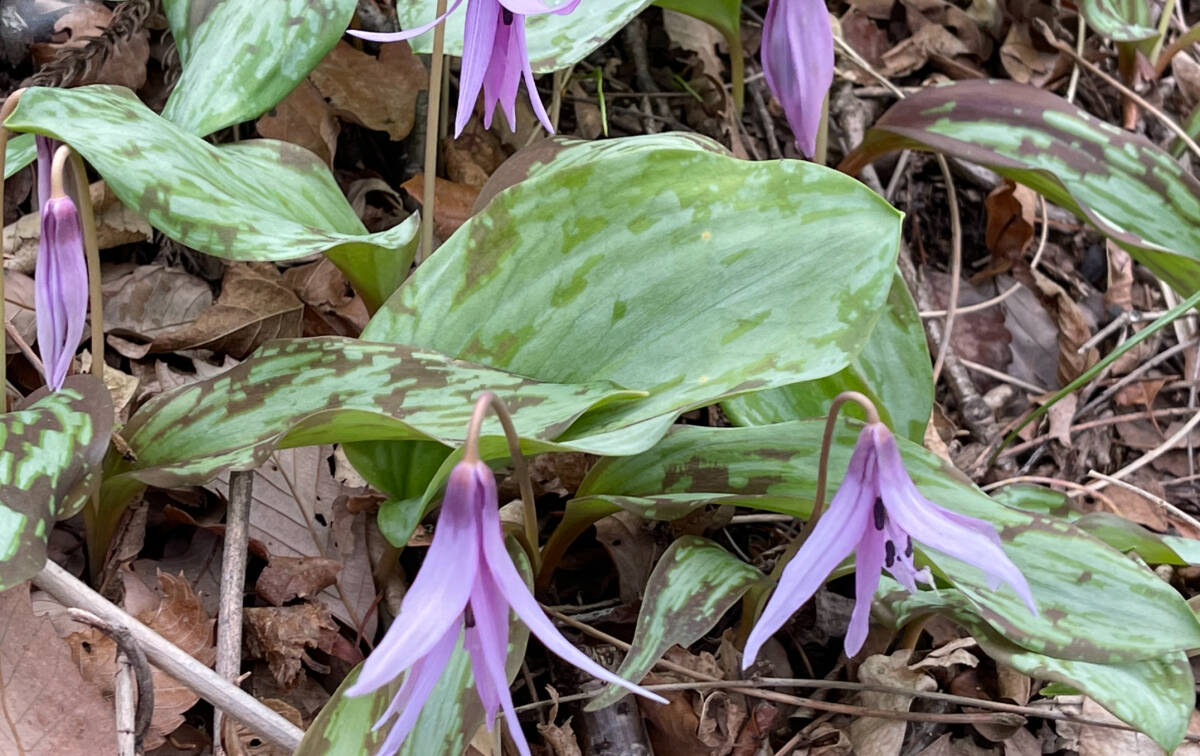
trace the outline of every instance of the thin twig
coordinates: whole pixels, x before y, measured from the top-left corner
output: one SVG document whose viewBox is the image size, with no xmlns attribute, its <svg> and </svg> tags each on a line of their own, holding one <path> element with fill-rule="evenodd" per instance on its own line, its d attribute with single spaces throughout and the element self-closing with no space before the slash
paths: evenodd
<svg viewBox="0 0 1200 756">
<path fill-rule="evenodd" d="M 1198 412 L 1175 433 L 1156 448 L 1149 451 L 1141 457 L 1128 465 L 1113 473 L 1109 477 L 1119 480 L 1124 478 L 1158 458 L 1173 448 L 1179 441 L 1187 436 L 1200 422 L 1200 412 Z M 1095 491 L 1100 490 L 1113 482 L 1107 478 L 1087 485 L 1088 490 Z"/>
<path fill-rule="evenodd" d="M 1048 389 L 1012 376 L 1011 376 L 982 364 L 960 357 L 959 362 L 971 370 L 984 374 L 995 379 L 1021 388 L 1036 394 L 1043 394 L 1048 393 Z"/>
<path fill-rule="evenodd" d="M 932 382 L 936 387 L 950 347 L 958 303 L 962 262 L 962 233 L 957 198 L 957 192 L 949 166 L 944 156 L 940 153 L 935 156 L 946 183 L 951 225 L 951 255 L 950 288 L 942 339 L 934 365 L 932 375 Z"/>
<path fill-rule="evenodd" d="M 1088 475 L 1093 478 L 1117 485 L 1131 491 L 1163 508 L 1179 519 L 1187 523 L 1200 532 L 1200 521 L 1164 499 L 1123 480 L 1091 470 Z"/>
<path fill-rule="evenodd" d="M 216 673 L 226 680 L 236 681 L 240 675 L 242 651 L 242 622 L 249 535 L 249 519 L 254 475 L 254 471 L 235 471 L 230 473 L 229 488 L 229 499 L 224 535 L 217 635 Z M 214 712 L 214 756 L 222 756 L 225 752 L 221 736 L 223 713 L 219 707 Z"/>
<path fill-rule="evenodd" d="M 1033 483 L 1051 486 L 1057 485 L 1087 494 L 1099 500 L 1111 511 L 1116 512 L 1117 508 L 1114 502 L 1098 490 L 1092 489 L 1084 485 L 1073 481 L 1045 476 L 1027 475 L 1020 475 L 981 486 L 981 490 L 988 492 L 1001 487 L 1023 483 Z"/>
<path fill-rule="evenodd" d="M 292 751 L 297 748 L 303 736 L 303 731 L 249 694 L 222 678 L 206 666 L 109 601 L 53 562 L 47 561 L 41 572 L 33 578 L 33 584 L 46 592 L 65 606 L 83 608 L 111 624 L 125 626 L 150 661 L 180 683 L 242 723 L 265 740 Z"/>
<path fill-rule="evenodd" d="M 96 628 L 114 641 L 132 672 L 132 676 L 136 683 L 136 708 L 131 710 L 133 714 L 130 731 L 135 749 L 139 754 L 142 749 L 142 740 L 151 722 L 154 710 L 154 690 L 152 674 L 147 656 L 126 625 L 107 621 L 88 611 L 77 608 L 68 608 L 68 614 L 72 619 Z M 118 735 L 121 736 L 121 725 L 125 723 L 118 712 Z"/>
<path fill-rule="evenodd" d="M 1081 418 L 1094 410 L 1104 406 L 1107 401 L 1126 386 L 1140 379 L 1142 375 L 1151 369 L 1181 352 L 1200 344 L 1200 339 L 1194 339 L 1186 342 L 1174 345 L 1139 365 L 1131 372 L 1123 376 L 1106 389 L 1097 397 L 1089 402 L 1077 411 L 1076 417 Z"/>
<path fill-rule="evenodd" d="M 1181 415 L 1189 415 L 1196 411 L 1194 408 L 1178 407 L 1155 410 L 1150 412 L 1138 412 L 1116 415 L 1073 425 L 1069 428 L 1069 432 L 1073 434 L 1079 431 L 1110 425 L 1161 417 L 1171 417 Z M 999 457 L 1003 458 L 1018 454 L 1040 445 L 1051 439 L 1051 435 L 1047 433 L 1036 437 L 1026 442 L 1008 447 L 1000 453 Z"/>
</svg>

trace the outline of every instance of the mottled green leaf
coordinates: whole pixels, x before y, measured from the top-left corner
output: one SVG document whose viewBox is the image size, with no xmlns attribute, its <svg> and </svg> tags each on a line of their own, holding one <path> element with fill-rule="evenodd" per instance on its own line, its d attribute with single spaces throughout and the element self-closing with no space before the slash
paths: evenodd
<svg viewBox="0 0 1200 756">
<path fill-rule="evenodd" d="M 712 541 L 696 536 L 684 536 L 671 544 L 656 566 L 647 584 L 630 650 L 616 673 L 627 680 L 640 681 L 673 645 L 688 647 L 706 634 L 752 585 L 765 579 L 759 570 L 737 558 Z M 594 711 L 612 704 L 626 695 L 629 691 L 609 684 L 601 694 L 587 705 L 587 710 Z"/>
<path fill-rule="evenodd" d="M 77 514 L 99 482 L 99 471 L 113 428 L 113 409 L 109 393 L 100 381 L 89 375 L 69 377 L 58 392 L 35 395 L 25 408 L 0 415 L 0 590 L 5 590 L 37 573 L 45 563 L 47 540 L 55 521 Z"/>
<path fill-rule="evenodd" d="M 309 73 L 341 37 L 356 7 L 356 0 L 222 0 L 199 20 L 197 11 L 207 4 L 186 0 L 167 0 L 167 14 L 176 40 L 185 40 L 180 49 L 183 71 L 161 113 L 183 129 L 202 136 L 221 128 L 257 117 L 281 101 Z"/>
<path fill-rule="evenodd" d="M 978 490 L 937 456 L 910 442 L 897 438 L 908 469 L 921 491 L 931 500 L 952 510 L 996 524 L 1008 555 L 1027 577 L 1041 614 L 1032 616 L 1009 587 L 990 591 L 981 571 L 934 551 L 917 547 L 938 574 L 972 600 L 976 612 L 1009 641 L 1038 653 L 1096 663 L 1117 663 L 1151 658 L 1200 645 L 1200 624 L 1178 594 L 1158 577 L 1069 523 L 1002 506 Z M 679 428 L 648 453 L 632 457 L 601 460 L 581 485 L 578 496 L 660 496 L 673 493 L 790 496 L 797 498 L 797 514 L 807 514 L 814 491 L 822 421 L 809 421 L 748 428 Z M 858 430 L 857 422 L 839 422 L 830 462 L 830 492 L 844 474 Z"/>
<path fill-rule="evenodd" d="M 469 656 L 460 641 L 448 663 L 445 671 L 422 709 L 417 723 L 398 753 L 402 756 L 459 756 L 467 752 L 467 745 L 484 721 L 484 713 L 475 691 Z M 371 729 L 399 690 L 403 677 L 370 695 L 353 698 L 344 695 L 344 691 L 357 679 L 361 666 L 355 668 L 329 700 L 308 729 L 294 756 L 376 756 L 388 732 L 387 726 L 372 733 Z M 510 681 L 514 679 L 524 658 L 529 633 L 526 626 L 510 613 L 510 635 L 506 669 Z M 527 557 L 512 537 L 507 539 L 508 550 L 522 575 L 531 583 L 531 567 Z"/>
<path fill-rule="evenodd" d="M 963 625 L 990 657 L 1033 678 L 1065 684 L 1090 696 L 1120 719 L 1145 733 L 1169 751 L 1178 746 L 1186 733 L 1195 698 L 1193 674 L 1185 651 L 1176 651 L 1136 662 L 1106 665 L 1041 655 L 1010 643 L 980 618 L 971 602 L 959 592 L 947 588 L 937 592 L 923 591 L 911 595 L 889 577 L 881 580 L 877 609 L 891 617 L 891 624 L 896 628 L 930 612 L 947 614 Z"/>
<path fill-rule="evenodd" d="M 926 88 L 893 106 L 868 133 L 862 145 L 848 156 L 841 167 L 853 174 L 884 153 L 905 148 L 928 149 L 988 166 L 1000 174 L 1027 185 L 1088 222 L 1129 251 L 1132 256 L 1185 295 L 1200 289 L 1200 184 L 1166 153 L 1141 136 L 1104 122 L 1051 93 L 1035 87 L 1000 80 L 971 80 Z"/>
<path fill-rule="evenodd" d="M 407 275 L 417 243 L 418 222 L 415 216 L 391 230 L 369 234 L 342 194 L 330 172 L 311 152 L 286 142 L 258 140 L 215 146 L 151 112 L 127 88 L 91 86 L 66 90 L 35 88 L 26 91 L 6 124 L 9 128 L 48 135 L 72 145 L 103 177 L 116 196 L 170 238 L 209 254 L 232 260 L 287 260 L 323 252 L 342 269 L 368 304 L 375 306 L 389 295 Z"/>
<path fill-rule="evenodd" d="M 849 366 L 838 373 L 822 379 L 744 395 L 722 402 L 722 408 L 736 425 L 760 425 L 825 416 L 834 398 L 843 391 L 852 390 L 866 394 L 874 401 L 885 423 L 914 442 L 922 443 L 933 405 L 932 367 L 920 316 L 903 280 L 897 274 L 893 279 L 886 310 L 875 326 L 863 349 Z M 860 408 L 852 404 L 843 410 L 852 416 L 864 417 Z"/>
<path fill-rule="evenodd" d="M 814 164 L 796 161 L 748 162 L 717 153 L 701 140 L 659 136 L 572 145 L 497 196 L 424 263 L 369 323 L 363 338 L 430 347 L 457 357 L 558 384 L 604 380 L 649 393 L 646 398 L 591 411 L 556 440 L 562 447 L 602 454 L 628 454 L 651 446 L 680 412 L 742 393 L 821 377 L 840 371 L 858 353 L 883 308 L 891 282 L 899 230 L 900 214 L 861 184 Z"/>
<path fill-rule="evenodd" d="M 4 179 L 8 178 L 26 166 L 32 163 L 36 158 L 36 150 L 35 139 L 32 134 L 23 134 L 8 138 L 5 151 Z"/>
<path fill-rule="evenodd" d="M 562 69 L 577 63 L 612 37 L 643 9 L 650 4 L 652 0 L 585 0 L 571 13 L 565 16 L 552 13 L 527 16 L 527 45 L 534 72 L 545 73 Z M 428 23 L 436 17 L 436 0 L 400 0 L 396 7 L 402 28 L 414 28 Z M 465 11 L 460 7 L 446 22 L 446 53 L 454 55 L 462 55 Z M 415 52 L 428 53 L 432 52 L 432 33 L 427 33 L 410 41 Z M 550 4 L 563 5 L 550 0 Z"/>
<path fill-rule="evenodd" d="M 1154 27 L 1151 15 L 1150 4 L 1147 0 L 1080 0 L 1079 9 L 1089 26 L 1096 32 L 1117 42 L 1138 42 L 1156 38 L 1159 34 Z"/>
<path fill-rule="evenodd" d="M 1133 552 L 1150 564 L 1185 565 L 1195 563 L 1200 555 L 1200 542 L 1182 538 L 1159 535 L 1138 524 L 1116 515 L 1104 512 L 1092 512 L 1073 521 L 1075 525 L 1122 552 Z"/>
</svg>

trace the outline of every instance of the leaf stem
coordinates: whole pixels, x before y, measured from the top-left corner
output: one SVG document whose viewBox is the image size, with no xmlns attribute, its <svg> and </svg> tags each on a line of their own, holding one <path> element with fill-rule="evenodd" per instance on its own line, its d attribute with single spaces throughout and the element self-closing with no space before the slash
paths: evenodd
<svg viewBox="0 0 1200 756">
<path fill-rule="evenodd" d="M 22 88 L 15 91 L 0 104 L 0 207 L 4 206 L 4 172 L 8 139 L 11 133 L 3 124 L 16 107 L 20 97 L 25 90 Z M 7 352 L 6 344 L 0 339 L 0 344 L 4 344 L 4 349 L 0 350 L 0 396 L 3 400 L 0 404 L 0 412 L 7 412 L 8 406 L 7 399 L 8 395 L 6 374 Z M 3 268 L 0 264 L 0 303 L 5 303 L 4 280 Z M 0 260 L 5 252 L 2 237 L 0 237 Z M 4 311 L 0 311 L 1 318 Z"/>
<path fill-rule="evenodd" d="M 418 251 L 418 263 L 429 257 L 433 252 L 434 236 L 434 214 L 439 135 L 439 128 L 443 83 L 445 22 L 434 27 L 433 47 L 431 55 L 427 113 L 422 206 L 421 246 Z M 438 0 L 435 18 L 439 18 L 446 13 L 447 0 Z"/>
<path fill-rule="evenodd" d="M 538 522 L 530 474 L 520 447 L 520 438 L 516 431 L 510 414 L 505 404 L 494 392 L 485 391 L 478 398 L 470 421 L 464 447 L 463 461 L 471 464 L 480 462 L 479 438 L 483 421 L 489 408 L 495 413 L 503 428 L 515 474 L 518 480 L 522 502 L 522 513 L 526 546 L 531 559 L 534 575 L 538 574 L 541 566 Z"/>
<path fill-rule="evenodd" d="M 68 147 L 73 170 L 78 209 L 83 232 L 85 254 L 88 276 L 90 331 L 90 346 L 92 354 L 91 371 L 97 378 L 103 380 L 105 364 L 104 356 L 103 301 L 101 282 L 101 269 L 95 218 L 85 166 L 80 154 Z"/>
</svg>

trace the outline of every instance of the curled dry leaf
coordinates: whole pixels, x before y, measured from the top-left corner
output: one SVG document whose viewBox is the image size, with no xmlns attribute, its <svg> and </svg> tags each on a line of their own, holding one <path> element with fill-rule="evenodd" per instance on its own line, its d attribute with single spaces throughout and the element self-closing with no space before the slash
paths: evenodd
<svg viewBox="0 0 1200 756">
<path fill-rule="evenodd" d="M 1033 270 L 1032 275 L 1046 305 L 1051 312 L 1058 326 L 1059 355 L 1057 372 L 1060 383 L 1064 385 L 1075 379 L 1099 360 L 1099 352 L 1094 346 L 1081 355 L 1077 351 L 1092 335 L 1093 329 L 1087 315 L 1063 287 L 1037 270 Z"/>
<path fill-rule="evenodd" d="M 338 116 L 368 128 L 386 132 L 392 140 L 398 141 L 407 137 L 413 128 L 417 93 L 427 87 L 428 72 L 406 43 L 382 44 L 378 59 L 360 51 L 343 41 L 333 48 L 310 75 L 310 79 Z"/>
<path fill-rule="evenodd" d="M 126 592 L 124 608 L 164 638 L 206 665 L 212 665 L 216 654 L 213 642 L 213 624 L 186 579 L 161 572 L 157 575 L 161 596 L 149 590 L 139 577 L 131 572 L 122 572 Z M 183 723 L 183 713 L 200 699 L 194 692 L 155 667 L 151 671 L 156 699 L 151 724 L 144 740 L 146 749 L 151 750 L 164 742 L 166 736 Z M 67 637 L 83 678 L 109 695 L 113 693 L 113 682 L 116 671 L 116 644 L 97 630 L 90 628 L 84 632 Z"/>
<path fill-rule="evenodd" d="M 276 606 L 281 606 L 290 600 L 314 596 L 324 589 L 336 583 L 338 573 L 342 568 L 342 564 L 336 560 L 316 557 L 297 557 L 273 556 L 267 566 L 260 575 L 255 585 L 255 592 L 259 597 Z"/>
<path fill-rule="evenodd" d="M 868 658 L 860 665 L 858 672 L 859 681 L 865 684 L 904 688 L 920 691 L 932 691 L 936 686 L 934 679 L 921 671 L 910 669 L 909 664 L 910 651 L 902 650 L 889 656 L 875 655 Z M 848 733 L 857 753 L 885 756 L 894 756 L 900 752 L 907 726 L 907 722 L 866 718 L 858 718 L 851 723 Z M 859 694 L 861 705 L 867 708 L 907 712 L 910 707 L 914 697 L 901 694 L 864 691 Z"/>
<path fill-rule="evenodd" d="M 184 327 L 193 322 L 212 304 L 213 298 L 209 285 L 202 279 L 177 268 L 170 268 L 159 265 L 130 266 L 122 265 L 105 268 L 102 287 L 104 297 L 103 314 L 106 333 L 122 337 L 112 342 L 115 348 L 125 356 L 135 359 L 145 355 L 145 348 L 137 345 L 129 346 L 129 339 L 151 341 L 158 336 Z"/>
<path fill-rule="evenodd" d="M 38 66 L 48 64 L 61 54 L 67 54 L 87 44 L 89 38 L 101 35 L 112 21 L 113 13 L 104 3 L 89 1 L 71 5 L 54 23 L 51 40 L 31 45 L 32 59 Z M 74 85 L 105 84 L 123 86 L 135 91 L 146 83 L 149 54 L 148 30 L 142 28 L 116 45 L 108 45 L 102 66 L 89 65 L 81 79 L 72 81 Z"/>
<path fill-rule="evenodd" d="M 985 239 L 987 246 L 994 258 L 986 273 L 1006 272 L 1020 261 L 1034 238 L 1035 208 L 1036 194 L 1029 188 L 1006 179 L 989 194 L 985 201 L 987 216 Z"/>
<path fill-rule="evenodd" d="M 319 649 L 326 652 L 332 651 L 337 635 L 337 627 L 327 608 L 319 604 L 306 602 L 295 606 L 245 608 L 244 613 L 245 653 L 248 658 L 266 660 L 276 681 L 286 689 L 299 683 L 302 672 L 302 665 L 307 649 Z"/>
<path fill-rule="evenodd" d="M 203 348 L 225 353 L 238 359 L 244 359 L 259 346 L 272 339 L 297 337 L 301 335 L 303 305 L 284 281 L 273 265 L 265 263 L 234 263 L 226 269 L 220 295 L 214 304 L 202 312 L 194 322 L 179 329 L 159 334 L 150 345 L 150 352 L 166 352 Z"/>
<path fill-rule="evenodd" d="M 329 104 L 309 78 L 305 79 L 282 101 L 260 118 L 256 124 L 257 131 L 264 137 L 287 141 L 310 150 L 324 163 L 332 165 L 341 125 Z"/>
<path fill-rule="evenodd" d="M 668 753 L 674 756 L 710 756 L 714 753 L 726 753 L 734 746 L 747 718 L 742 696 L 721 691 L 666 691 L 662 694 L 668 699 L 668 705 L 650 704 L 641 708 L 648 725 L 648 732 L 654 753 Z M 665 655 L 668 660 L 721 678 L 721 670 L 715 658 L 706 652 L 695 655 L 675 646 Z M 691 680 L 673 672 L 650 673 L 642 682 L 648 685 Z"/>
<path fill-rule="evenodd" d="M 264 740 L 256 733 L 232 717 L 225 717 L 223 721 L 223 742 L 227 756 L 291 756 L 291 750 L 276 745 Z M 263 704 L 303 730 L 304 724 L 300 711 L 285 701 L 275 698 L 261 699 Z"/>
<path fill-rule="evenodd" d="M 88 754 L 116 752 L 116 737 L 113 708 L 105 699 L 97 680 L 87 679 L 72 659 L 70 647 L 59 638 L 49 617 L 34 616 L 28 582 L 0 593 L 0 706 L 5 714 L 0 719 L 0 753 L 34 756 L 84 756 Z"/>
<path fill-rule="evenodd" d="M 448 178 L 452 181 L 474 187 L 482 187 L 499 166 L 507 159 L 507 154 L 498 138 L 492 131 L 483 128 L 478 119 L 472 119 L 458 139 L 448 137 L 442 141 L 442 150 Z"/>
</svg>

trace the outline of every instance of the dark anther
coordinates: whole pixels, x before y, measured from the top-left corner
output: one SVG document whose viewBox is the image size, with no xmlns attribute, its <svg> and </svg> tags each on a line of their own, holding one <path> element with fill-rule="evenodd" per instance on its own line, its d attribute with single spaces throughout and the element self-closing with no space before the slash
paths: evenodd
<svg viewBox="0 0 1200 756">
<path fill-rule="evenodd" d="M 913 553 L 913 545 L 912 538 L 908 536 L 907 540 L 906 547 L 904 552 L 906 557 L 912 557 Z"/>
<path fill-rule="evenodd" d="M 513 24 L 514 20 L 514 16 L 512 12 L 506 8 L 502 8 L 502 21 L 504 25 L 509 26 Z"/>
<path fill-rule="evenodd" d="M 886 512 L 881 498 L 877 498 L 875 501 L 873 513 L 874 513 L 874 525 L 877 530 L 881 531 L 884 529 L 886 522 Z"/>
<path fill-rule="evenodd" d="M 464 612 L 464 624 L 466 628 L 473 628 L 476 623 L 472 608 L 469 605 Z"/>
<path fill-rule="evenodd" d="M 892 567 L 896 559 L 896 550 L 894 542 L 888 539 L 885 543 L 885 563 L 888 568 Z"/>
</svg>

